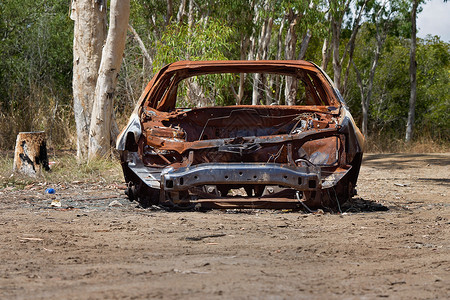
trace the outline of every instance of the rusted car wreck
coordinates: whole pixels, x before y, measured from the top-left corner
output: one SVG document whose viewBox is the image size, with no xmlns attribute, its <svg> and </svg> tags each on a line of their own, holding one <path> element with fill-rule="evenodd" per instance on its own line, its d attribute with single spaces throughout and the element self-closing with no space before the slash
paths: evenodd
<svg viewBox="0 0 450 300">
<path fill-rule="evenodd" d="M 126 127 L 119 137 L 117 143 L 130 200 L 138 200 L 144 207 L 153 204 L 179 209 L 206 208 L 291 208 L 296 209 L 335 208 L 353 196 L 362 158 L 364 138 L 356 125 L 342 97 L 327 75 L 313 63 L 304 61 L 182 61 L 165 66 L 154 76 L 145 89 Z M 243 75 L 248 85 L 241 85 L 250 95 L 256 82 L 268 85 L 270 94 L 278 93 L 278 103 L 270 105 L 218 105 L 217 95 L 227 94 L 236 97 L 236 89 L 229 86 L 215 87 L 214 93 L 205 84 L 215 85 L 214 79 L 225 74 L 230 82 L 238 83 Z M 289 80 L 294 88 L 295 105 L 282 105 L 286 92 L 274 91 L 273 84 L 268 83 L 267 76 L 274 82 L 274 77 L 280 86 Z M 201 91 L 203 101 L 199 107 L 184 108 L 188 98 L 194 87 Z M 213 76 L 205 81 L 202 76 Z"/>
</svg>

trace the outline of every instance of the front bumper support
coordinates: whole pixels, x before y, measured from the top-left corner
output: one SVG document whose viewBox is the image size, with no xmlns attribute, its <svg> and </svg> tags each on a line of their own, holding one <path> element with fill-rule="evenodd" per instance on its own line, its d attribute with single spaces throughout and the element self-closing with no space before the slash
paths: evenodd
<svg viewBox="0 0 450 300">
<path fill-rule="evenodd" d="M 320 168 L 312 166 L 304 167 L 289 166 L 275 163 L 206 163 L 175 170 L 171 168 L 161 173 L 161 188 L 165 191 L 184 191 L 190 188 L 203 185 L 252 185 L 256 184 L 273 185 L 278 185 L 286 187 L 290 187 L 302 191 L 313 191 L 321 189 L 321 179 Z"/>
</svg>

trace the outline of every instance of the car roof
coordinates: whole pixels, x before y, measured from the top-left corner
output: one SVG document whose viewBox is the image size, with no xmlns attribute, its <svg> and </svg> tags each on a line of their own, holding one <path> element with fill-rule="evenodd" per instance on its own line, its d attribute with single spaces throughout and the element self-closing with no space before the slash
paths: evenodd
<svg viewBox="0 0 450 300">
<path fill-rule="evenodd" d="M 317 71 L 318 67 L 311 62 L 300 60 L 254 60 L 250 61 L 246 60 L 218 60 L 216 61 L 180 61 L 172 63 L 166 66 L 165 72 L 170 72 L 185 69 L 185 70 L 206 71 L 210 68 L 214 68 L 215 73 L 216 72 L 221 69 L 227 69 L 223 72 L 238 72 L 237 68 L 244 68 L 248 67 L 252 72 L 257 72 L 258 67 L 265 70 L 273 69 L 273 71 L 280 71 L 280 68 L 295 69 L 307 69 L 313 71 Z"/>
</svg>

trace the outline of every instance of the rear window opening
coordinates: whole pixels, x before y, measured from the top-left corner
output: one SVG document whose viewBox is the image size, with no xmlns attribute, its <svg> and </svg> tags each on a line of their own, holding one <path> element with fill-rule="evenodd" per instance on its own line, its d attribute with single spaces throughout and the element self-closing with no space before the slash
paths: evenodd
<svg viewBox="0 0 450 300">
<path fill-rule="evenodd" d="M 314 74 L 310 74 L 305 71 L 296 76 L 280 74 L 262 73 L 237 73 L 207 74 L 184 78 L 180 78 L 181 74 L 174 74 L 167 85 L 169 87 L 165 90 L 161 99 L 164 101 L 169 100 L 176 103 L 176 107 L 181 108 L 208 107 L 236 105 L 289 105 L 312 106 L 327 106 L 329 102 L 321 82 Z"/>
</svg>

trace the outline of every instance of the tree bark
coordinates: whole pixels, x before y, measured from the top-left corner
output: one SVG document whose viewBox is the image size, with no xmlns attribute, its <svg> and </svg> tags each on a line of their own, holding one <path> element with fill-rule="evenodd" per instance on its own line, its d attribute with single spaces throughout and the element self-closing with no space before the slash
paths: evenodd
<svg viewBox="0 0 450 300">
<path fill-rule="evenodd" d="M 237 105 L 241 105 L 243 100 L 245 87 L 244 88 L 245 80 L 245 73 L 240 73 L 239 88 L 238 90 Z M 246 52 L 247 47 L 248 49 L 248 43 L 249 41 L 247 37 L 244 37 L 241 41 L 240 54 L 240 58 L 241 60 L 245 60 Z"/>
<path fill-rule="evenodd" d="M 340 83 L 341 67 L 339 55 L 340 36 L 341 24 L 341 20 L 333 16 L 331 19 L 331 23 L 332 41 L 331 43 L 333 55 L 332 54 L 333 74 L 333 80 L 336 87 L 336 88 L 340 90 Z"/>
<path fill-rule="evenodd" d="M 172 18 L 173 14 L 173 1 L 171 0 L 167 0 L 167 12 L 165 25 L 168 26 Z"/>
<path fill-rule="evenodd" d="M 194 21 L 194 15 L 193 17 L 194 11 L 194 4 L 193 0 L 189 0 L 188 15 L 188 23 L 189 35 L 191 35 L 193 25 Z"/>
<path fill-rule="evenodd" d="M 185 15 L 186 0 L 182 0 L 180 3 L 180 5 L 177 15 L 177 23 L 180 24 L 182 23 L 183 19 L 183 18 Z"/>
<path fill-rule="evenodd" d="M 128 70 L 126 58 L 124 56 L 123 61 L 124 78 L 125 84 L 125 95 L 128 101 L 131 105 L 135 105 L 136 103 L 133 96 L 134 94 L 133 88 L 128 78 Z"/>
<path fill-rule="evenodd" d="M 20 132 L 17 137 L 15 149 L 13 170 L 20 173 L 33 177 L 40 175 L 43 169 L 49 172 L 49 167 L 47 153 L 45 132 Z"/>
<path fill-rule="evenodd" d="M 110 153 L 111 131 L 113 111 L 113 97 L 118 77 L 124 51 L 130 11 L 130 0 L 112 0 L 110 6 L 110 25 L 105 46 L 102 53 L 102 58 L 95 90 L 95 99 L 92 114 L 89 135 L 89 159 L 106 156 Z"/>
<path fill-rule="evenodd" d="M 348 43 L 341 59 L 340 57 L 339 49 L 340 43 L 340 38 L 343 20 L 346 12 L 352 0 L 346 0 L 341 3 L 335 3 L 331 5 L 331 0 L 330 1 L 330 6 L 335 8 L 330 12 L 331 16 L 331 22 L 330 20 L 331 28 L 331 43 L 333 55 L 332 56 L 332 61 L 334 74 L 333 80 L 336 87 L 341 91 L 341 81 L 342 65 L 348 50 Z M 354 25 L 353 33 L 356 29 Z"/>
<path fill-rule="evenodd" d="M 375 52 L 374 58 L 370 71 L 368 85 L 366 90 L 367 94 L 365 98 L 362 98 L 363 117 L 362 126 L 362 130 L 364 135 L 367 135 L 368 131 L 368 112 L 372 94 L 373 88 L 374 77 L 379 58 L 379 57 L 381 53 L 382 44 L 383 44 L 381 40 L 377 42 L 377 46 Z"/>
<path fill-rule="evenodd" d="M 411 36 L 410 59 L 410 85 L 411 83 L 410 92 L 409 108 L 407 126 L 406 130 L 405 141 L 409 143 L 412 139 L 413 135 L 414 124 L 415 118 L 416 90 L 417 86 L 416 72 L 417 68 L 416 55 L 416 34 L 417 30 L 416 25 L 417 10 L 419 2 L 419 0 L 414 0 L 411 15 L 411 27 L 412 31 Z"/>
<path fill-rule="evenodd" d="M 331 54 L 331 49 L 329 46 L 329 39 L 325 37 L 322 49 L 322 62 L 321 66 L 322 70 L 326 71 Z"/>
<path fill-rule="evenodd" d="M 94 101 L 95 90 L 101 58 L 102 50 L 106 35 L 106 0 L 99 1 L 85 0 L 72 0 L 71 18 L 74 22 L 73 61 L 73 103 L 77 134 L 77 157 L 80 159 L 86 159 L 88 155 L 89 139 L 88 140 L 91 117 L 91 113 Z"/>
<path fill-rule="evenodd" d="M 307 29 L 307 31 L 304 37 L 303 38 L 300 48 L 300 51 L 297 59 L 300 60 L 304 59 L 309 43 L 310 39 L 312 35 L 311 30 L 309 29 Z"/>
<path fill-rule="evenodd" d="M 257 32 L 255 32 L 256 28 L 256 26 L 255 26 L 250 37 L 249 41 L 249 45 L 248 60 L 253 60 L 255 59 L 255 55 L 256 39 Z M 258 24 L 260 20 L 260 15 L 259 10 L 258 1 L 252 1 L 253 13 L 253 24 Z"/>
<path fill-rule="evenodd" d="M 283 46 L 283 41 L 282 37 L 284 29 L 285 20 L 286 16 L 284 15 L 281 21 L 280 27 L 278 32 L 277 45 L 277 49 L 276 60 L 280 60 L 282 56 Z M 281 84 L 280 80 L 281 79 L 280 75 L 276 75 L 275 78 L 275 102 L 280 105 L 280 94 L 282 82 Z"/>
<path fill-rule="evenodd" d="M 328 33 L 328 34 L 324 39 L 323 45 L 322 48 L 322 58 L 321 69 L 325 71 L 327 69 L 331 54 L 330 41 L 330 33 Z M 331 20 L 331 14 L 332 13 L 328 12 L 327 17 L 327 22 L 330 22 Z"/>
<path fill-rule="evenodd" d="M 333 76 L 333 80 L 335 85 L 338 90 L 341 90 L 341 78 L 342 66 L 339 52 L 340 40 L 340 35 L 342 23 L 342 19 L 336 19 L 332 17 L 331 23 L 332 31 L 332 52 Z"/>
<path fill-rule="evenodd" d="M 384 40 L 377 35 L 377 44 L 369 75 L 369 78 L 367 83 L 367 87 L 365 87 L 363 82 L 362 77 L 358 69 L 354 63 L 353 64 L 355 70 L 357 82 L 358 86 L 360 90 L 361 99 L 362 117 L 362 123 L 361 128 L 363 135 L 368 135 L 368 115 L 369 107 L 371 100 L 374 78 L 375 73 Z"/>
<path fill-rule="evenodd" d="M 289 26 L 286 34 L 285 43 L 285 60 L 291 60 L 295 59 L 295 51 L 297 40 L 297 36 L 295 32 L 295 27 L 298 21 L 298 15 L 293 13 L 292 9 L 289 9 L 288 16 L 288 20 Z M 294 78 L 290 76 L 286 76 L 285 97 L 285 104 L 290 106 L 295 105 L 295 99 L 297 88 L 297 82 Z"/>
<path fill-rule="evenodd" d="M 258 43 L 258 50 L 256 56 L 256 60 L 266 60 L 268 57 L 268 53 L 273 23 L 273 18 L 269 17 L 264 23 L 260 33 L 260 37 Z M 263 74 L 259 73 L 254 73 L 254 80 L 252 98 L 252 105 L 257 105 L 261 98 L 261 91 L 266 91 L 266 102 L 267 100 L 267 93 L 266 88 L 264 83 L 265 81 Z M 268 9 L 268 7 L 265 8 Z"/>
<path fill-rule="evenodd" d="M 300 49 L 297 60 L 303 60 L 306 54 L 307 49 L 309 45 L 310 40 L 312 36 L 312 32 L 310 28 L 307 28 L 302 40 L 300 47 Z M 308 9 L 309 10 L 314 11 L 316 10 L 316 6 L 317 4 L 313 2 L 315 1 L 310 1 L 307 11 L 303 12 L 302 16 L 303 15 L 307 14 Z"/>
</svg>

